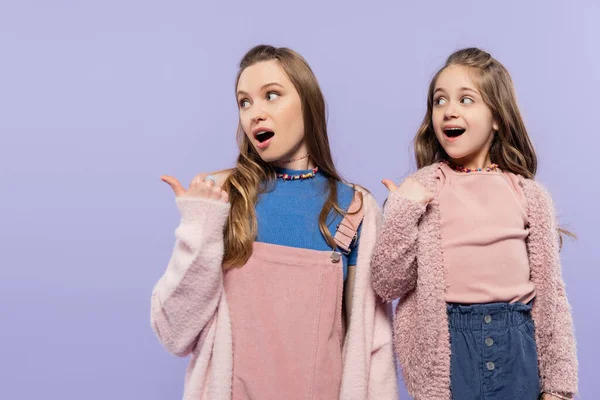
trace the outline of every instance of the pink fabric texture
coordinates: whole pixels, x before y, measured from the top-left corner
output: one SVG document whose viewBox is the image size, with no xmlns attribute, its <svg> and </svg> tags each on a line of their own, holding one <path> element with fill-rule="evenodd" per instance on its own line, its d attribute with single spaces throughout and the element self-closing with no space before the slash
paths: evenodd
<svg viewBox="0 0 600 400">
<path fill-rule="evenodd" d="M 385 212 L 385 220 L 372 260 L 373 284 L 377 293 L 388 302 L 400 297 L 394 323 L 394 344 L 409 393 L 417 400 L 450 400 L 450 349 L 446 301 L 446 272 L 443 263 L 439 197 L 436 179 L 440 165 L 436 164 L 418 170 L 412 177 L 436 194 L 434 199 L 427 207 L 393 193 L 389 196 Z M 571 312 L 561 274 L 557 225 L 553 203 L 547 191 L 537 182 L 518 176 L 518 182 L 527 200 L 527 219 L 529 223 L 529 234 L 526 241 L 530 270 L 530 279 L 537 289 L 532 312 L 536 330 L 541 389 L 548 392 L 577 393 L 577 359 Z"/>
<path fill-rule="evenodd" d="M 534 284 L 530 280 L 529 263 L 525 239 L 528 235 L 527 202 L 515 174 L 498 171 L 462 173 L 454 170 L 447 164 L 442 163 L 437 175 L 439 180 L 439 201 L 442 238 L 442 250 L 447 279 L 446 302 L 472 304 L 498 302 L 521 302 L 526 304 L 533 299 L 535 292 Z"/>
<path fill-rule="evenodd" d="M 223 253 L 223 230 L 229 211 L 229 205 L 202 199 L 181 199 L 176 200 L 182 216 L 181 222 L 176 231 L 176 245 L 166 271 L 155 286 L 152 297 L 151 318 L 152 326 L 163 345 L 171 352 L 180 356 L 192 355 L 185 379 L 184 400 L 201 399 L 231 399 L 233 376 L 233 339 L 229 302 L 224 286 L 224 276 L 221 264 Z M 381 218 L 380 210 L 373 197 L 365 192 L 364 199 L 365 214 L 358 251 L 351 318 L 343 343 L 339 399 L 394 399 L 398 397 L 395 365 L 392 344 L 391 307 L 375 295 L 371 283 L 370 261 Z"/>
<path fill-rule="evenodd" d="M 331 251 L 317 251 L 255 242 L 252 256 L 244 267 L 226 271 L 224 285 L 229 305 L 233 331 L 233 400 L 266 399 L 335 399 L 339 397 L 342 363 L 342 320 L 343 272 L 338 258 L 336 263 L 331 258 Z"/>
</svg>

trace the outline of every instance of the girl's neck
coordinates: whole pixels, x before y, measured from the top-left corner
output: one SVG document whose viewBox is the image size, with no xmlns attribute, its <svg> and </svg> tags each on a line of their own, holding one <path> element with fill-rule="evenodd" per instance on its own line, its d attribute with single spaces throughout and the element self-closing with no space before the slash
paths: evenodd
<svg viewBox="0 0 600 400">
<path fill-rule="evenodd" d="M 448 160 L 452 165 L 461 167 L 473 170 L 484 169 L 490 166 L 492 163 L 489 153 L 481 155 L 478 155 L 474 157 L 466 157 L 458 159 L 448 158 Z"/>
</svg>

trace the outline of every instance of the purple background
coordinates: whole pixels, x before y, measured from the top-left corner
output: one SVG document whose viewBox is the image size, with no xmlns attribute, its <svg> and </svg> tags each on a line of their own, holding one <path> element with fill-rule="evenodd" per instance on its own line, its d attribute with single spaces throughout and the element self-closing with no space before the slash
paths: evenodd
<svg viewBox="0 0 600 400">
<path fill-rule="evenodd" d="M 369 187 L 381 203 L 387 195 L 380 178 L 400 179 L 412 168 L 409 144 L 423 116 L 427 82 L 451 51 L 472 45 L 484 47 L 505 64 L 515 79 L 520 105 L 540 159 L 539 178 L 553 193 L 562 223 L 579 235 L 579 241 L 568 241 L 561 257 L 577 330 L 582 397 L 594 398 L 599 390 L 597 330 L 600 324 L 596 295 L 600 263 L 598 252 L 598 123 L 600 99 L 599 3 L 534 1 L 393 2 L 358 6 L 324 1 L 286 3 L 279 1 L 227 2 L 122 0 L 86 1 L 2 1 L 0 5 L 0 174 L 2 191 L 0 213 L 0 389 L 1 399 L 180 399 L 186 361 L 164 352 L 150 328 L 150 292 L 170 258 L 178 216 L 170 189 L 158 180 L 161 174 L 172 174 L 187 183 L 195 173 L 232 166 L 236 152 L 234 137 L 237 119 L 233 88 L 237 62 L 248 48 L 262 42 L 293 47 L 307 58 L 319 78 L 329 105 L 331 142 L 338 167 L 346 178 Z"/>
</svg>

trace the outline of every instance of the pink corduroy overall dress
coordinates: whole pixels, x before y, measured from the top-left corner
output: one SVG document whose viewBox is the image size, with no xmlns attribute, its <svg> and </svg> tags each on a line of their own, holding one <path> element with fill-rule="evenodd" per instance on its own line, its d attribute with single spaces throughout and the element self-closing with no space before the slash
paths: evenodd
<svg viewBox="0 0 600 400">
<path fill-rule="evenodd" d="M 345 331 L 342 314 L 343 292 L 343 273 L 341 251 L 347 252 L 364 215 L 359 195 L 355 194 L 347 214 L 338 227 L 334 237 L 337 247 L 332 251 L 321 251 L 254 242 L 253 254 L 243 267 L 229 270 L 225 273 L 224 285 L 230 309 L 233 339 L 233 371 L 232 400 L 309 399 L 339 399 L 342 370 L 342 349 Z"/>
</svg>

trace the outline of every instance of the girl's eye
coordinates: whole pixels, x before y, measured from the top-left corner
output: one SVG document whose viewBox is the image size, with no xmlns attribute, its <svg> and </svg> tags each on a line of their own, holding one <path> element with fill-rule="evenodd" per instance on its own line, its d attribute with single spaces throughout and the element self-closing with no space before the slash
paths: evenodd
<svg viewBox="0 0 600 400">
<path fill-rule="evenodd" d="M 434 99 L 434 104 L 437 105 L 445 105 L 447 101 L 443 97 L 439 97 L 439 98 Z"/>
<path fill-rule="evenodd" d="M 461 98 L 461 102 L 464 104 L 473 104 L 474 102 L 474 100 L 470 98 L 466 97 L 462 99 Z"/>
<path fill-rule="evenodd" d="M 243 99 L 239 101 L 239 104 L 240 108 L 247 108 L 250 104 L 249 100 L 247 99 Z"/>
<path fill-rule="evenodd" d="M 270 101 L 274 100 L 281 96 L 276 92 L 268 92 L 266 98 Z"/>
</svg>

